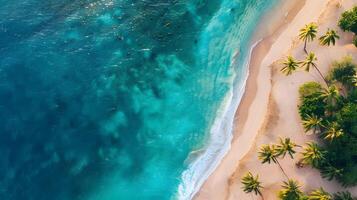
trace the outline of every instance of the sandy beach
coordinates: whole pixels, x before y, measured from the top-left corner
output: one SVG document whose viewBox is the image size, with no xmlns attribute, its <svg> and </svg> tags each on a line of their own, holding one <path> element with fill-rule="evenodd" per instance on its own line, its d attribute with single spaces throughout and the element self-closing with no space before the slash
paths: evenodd
<svg viewBox="0 0 357 200">
<path fill-rule="evenodd" d="M 248 170 L 255 174 L 259 174 L 264 187 L 263 193 L 266 199 L 276 199 L 276 193 L 284 179 L 283 175 L 276 165 L 261 164 L 257 157 L 257 151 L 261 145 L 276 142 L 279 137 L 289 137 L 297 143 L 301 145 L 315 138 L 304 134 L 297 108 L 298 100 L 298 87 L 308 81 L 322 81 L 315 71 L 309 73 L 300 71 L 290 76 L 285 76 L 280 72 L 281 62 L 287 55 L 292 55 L 298 59 L 303 59 L 305 55 L 303 51 L 303 43 L 298 38 L 298 31 L 306 24 L 312 22 L 318 22 L 320 34 L 330 28 L 337 29 L 341 37 L 335 46 L 321 47 L 316 41 L 308 44 L 308 50 L 315 52 L 318 58 L 317 64 L 325 75 L 334 60 L 338 60 L 347 55 L 351 55 L 357 62 L 357 49 L 351 43 L 353 34 L 342 32 L 337 25 L 338 19 L 342 12 L 357 4 L 357 0 L 295 0 L 282 3 L 265 16 L 258 28 L 259 32 L 254 37 L 252 43 L 261 40 L 257 46 L 253 49 L 249 68 L 250 72 L 244 96 L 236 113 L 234 128 L 234 136 L 231 149 L 214 172 L 207 180 L 195 198 L 197 200 L 239 200 L 252 199 L 251 194 L 245 194 L 241 189 L 240 179 Z M 295 163 L 300 157 L 296 156 L 294 160 L 287 158 L 281 161 L 282 166 L 290 177 L 299 181 L 303 186 L 302 190 L 307 192 L 320 187 L 331 193 L 344 190 L 337 182 L 322 179 L 318 171 L 309 167 L 301 169 L 296 168 Z M 357 187 L 348 190 L 357 196 Z"/>
</svg>

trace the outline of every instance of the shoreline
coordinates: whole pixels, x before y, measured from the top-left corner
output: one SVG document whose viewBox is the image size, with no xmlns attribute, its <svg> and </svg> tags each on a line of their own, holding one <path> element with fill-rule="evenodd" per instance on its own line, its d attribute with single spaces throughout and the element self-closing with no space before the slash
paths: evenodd
<svg viewBox="0 0 357 200">
<path fill-rule="evenodd" d="M 268 37 L 259 36 L 258 34 L 253 35 L 252 40 L 250 47 L 250 52 L 246 63 L 247 67 L 247 76 L 244 82 L 242 95 L 240 101 L 239 101 L 234 115 L 232 131 L 232 139 L 229 141 L 230 145 L 226 153 L 215 168 L 213 172 L 210 172 L 208 177 L 205 180 L 201 188 L 197 191 L 193 197 L 193 199 L 200 199 L 201 191 L 209 179 L 217 170 L 225 159 L 227 155 L 232 151 L 233 144 L 237 139 L 240 134 L 236 132 L 238 126 L 236 126 L 237 118 L 243 119 L 241 122 L 245 123 L 246 114 L 244 110 L 251 107 L 244 104 L 251 104 L 256 94 L 256 89 L 252 90 L 251 91 L 251 87 L 257 87 L 256 81 L 259 70 L 259 66 L 253 67 L 251 66 L 258 64 L 255 63 L 256 51 L 261 49 L 262 46 L 267 47 L 266 43 L 267 41 L 272 42 L 271 39 L 275 39 L 270 37 L 283 28 L 278 20 L 275 25 L 277 27 L 272 30 L 265 30 L 266 32 L 273 31 L 273 33 L 269 33 Z M 289 10 L 286 19 L 290 19 L 294 17 L 291 15 L 296 15 L 299 10 L 295 7 L 297 4 L 300 9 L 303 6 L 306 0 L 301 1 L 295 0 L 294 3 L 279 2 L 274 8 L 263 15 L 262 18 L 271 15 L 275 10 L 280 8 L 281 6 L 285 7 Z M 256 30 L 261 30 L 262 26 L 266 20 L 263 20 L 257 24 Z M 279 17 L 286 14 L 281 11 Z M 288 24 L 289 20 L 282 23 L 284 25 Z M 270 48 L 268 49 L 264 49 L 266 54 Z M 261 62 L 264 56 L 260 58 Z M 253 95 L 249 94 L 253 92 Z M 257 37 L 262 37 L 260 39 Z M 243 124 L 239 123 L 237 124 Z"/>
<path fill-rule="evenodd" d="M 247 120 L 248 115 L 247 113 L 257 94 L 258 82 L 258 76 L 260 69 L 260 65 L 265 57 L 268 53 L 277 37 L 283 32 L 284 28 L 289 24 L 302 8 L 305 4 L 306 0 L 296 1 L 293 5 L 287 5 L 292 6 L 285 17 L 285 20 L 283 21 L 276 22 L 275 27 L 271 32 L 261 39 L 259 39 L 259 43 L 254 47 L 250 60 L 249 71 L 249 76 L 246 85 L 244 95 L 240 103 L 235 115 L 235 120 L 236 124 L 234 127 L 234 140 L 236 140 L 238 136 L 242 134 L 240 131 Z M 263 24 L 260 24 L 256 29 L 261 31 Z"/>
<path fill-rule="evenodd" d="M 204 183 L 220 164 L 222 160 L 231 148 L 231 142 L 233 141 L 234 137 L 233 131 L 236 112 L 241 101 L 244 96 L 246 84 L 249 77 L 249 63 L 251 59 L 252 53 L 256 45 L 258 45 L 260 41 L 255 41 L 254 44 L 247 42 L 250 49 L 243 61 L 244 70 L 246 74 L 243 79 L 238 81 L 234 78 L 232 89 L 226 94 L 222 102 L 219 110 L 211 128 L 208 142 L 204 148 L 198 156 L 190 165 L 187 170 L 184 171 L 181 176 L 182 181 L 178 188 L 176 198 L 180 200 L 194 199 L 197 194 Z M 255 27 L 254 31 L 260 26 L 261 22 L 258 22 Z M 271 11 L 270 9 L 261 15 L 264 16 Z M 282 3 L 279 2 L 272 7 L 276 7 Z M 251 37 L 249 41 L 253 41 L 254 37 Z M 235 61 L 232 61 L 231 65 L 235 65 Z M 204 165 L 205 163 L 209 163 L 209 165 Z M 194 179 L 197 181 L 192 181 Z"/>
<path fill-rule="evenodd" d="M 261 171 L 255 169 L 263 169 L 266 174 L 270 173 L 271 166 L 261 166 L 260 162 L 254 157 L 258 146 L 257 143 L 264 143 L 273 141 L 275 136 L 271 134 L 262 133 L 275 130 L 278 123 L 282 122 L 281 106 L 278 106 L 276 94 L 276 87 L 277 77 L 282 78 L 275 66 L 276 62 L 286 55 L 301 47 L 296 38 L 300 27 L 308 22 L 315 21 L 322 23 L 321 16 L 330 14 L 335 5 L 330 5 L 341 1 L 335 0 L 310 2 L 306 1 L 296 1 L 292 4 L 288 5 L 282 5 L 287 2 L 283 2 L 274 9 L 266 16 L 273 15 L 273 20 L 264 19 L 256 30 L 263 30 L 263 39 L 254 49 L 250 60 L 249 73 L 244 94 L 235 115 L 233 138 L 229 152 L 225 155 L 217 169 L 213 173 L 206 181 L 194 198 L 198 200 L 235 199 L 250 199 L 240 191 L 239 179 L 245 173 L 247 169 L 251 170 L 255 173 L 259 172 L 264 175 Z M 323 182 L 315 170 L 312 175 L 319 178 L 317 183 L 325 186 L 330 189 L 341 189 L 333 182 Z M 302 130 L 299 117 L 294 110 L 294 115 L 289 117 L 294 119 L 295 127 L 297 132 Z M 277 189 L 280 186 L 270 180 L 269 183 L 269 195 L 273 198 L 273 189 Z M 292 95 L 290 100 L 296 111 L 297 101 L 296 95 Z M 289 9 L 287 15 L 284 11 L 274 12 L 280 8 L 279 6 Z M 297 133 L 298 141 L 306 141 L 307 139 Z M 293 82 L 287 78 L 287 82 L 295 85 L 300 84 L 301 80 Z M 306 168 L 297 173 L 292 165 L 294 173 L 301 175 L 302 171 L 307 174 Z M 281 179 L 281 175 L 275 172 L 270 175 L 275 176 Z M 307 17 L 300 13 L 304 11 L 312 15 Z M 257 38 L 262 37 L 259 32 L 252 38 Z M 270 23 L 275 20 L 274 27 L 270 27 Z M 349 0 L 346 4 L 352 3 L 356 0 Z M 285 20 L 280 20 L 282 16 Z M 269 23 L 269 27 L 265 26 Z M 312 77 L 311 76 L 301 81 Z"/>
<path fill-rule="evenodd" d="M 224 157 L 231 149 L 231 143 L 234 139 L 233 131 L 234 127 L 235 114 L 232 115 L 232 119 L 230 119 L 230 115 L 224 114 L 229 112 L 231 107 L 235 107 L 234 111 L 238 109 L 239 104 L 244 96 L 244 91 L 248 77 L 242 81 L 245 84 L 239 85 L 239 91 L 243 92 L 232 93 L 225 98 L 229 100 L 229 103 L 224 103 L 225 107 L 225 111 L 223 115 L 225 117 L 219 117 L 220 120 L 215 122 L 212 128 L 215 129 L 219 129 L 222 125 L 226 128 L 231 129 L 228 131 L 224 131 L 228 134 L 224 136 L 229 137 L 225 141 L 226 145 L 224 145 L 224 150 L 222 147 L 220 153 L 217 157 L 221 159 L 215 159 L 212 165 L 208 168 L 208 172 L 205 174 L 201 174 L 204 176 L 199 181 L 194 183 L 200 186 L 190 194 L 189 199 L 193 199 L 200 190 L 205 181 L 207 180 L 220 164 L 221 161 Z M 258 45 L 260 41 L 256 41 L 250 48 L 249 58 L 247 61 L 246 65 L 248 65 L 254 48 Z M 232 121 L 232 123 L 223 123 L 222 120 Z M 179 187 L 179 192 L 186 191 L 183 188 Z M 182 198 L 183 194 L 179 193 L 179 199 L 186 199 Z M 211 149 L 206 149 L 204 155 L 209 150 Z M 220 133 L 222 132 L 216 131 L 212 131 L 216 133 Z M 198 165 L 194 161 L 193 166 Z M 183 173 L 183 177 L 187 176 Z M 187 177 L 190 177 L 188 172 Z M 248 73 L 249 76 L 249 70 Z"/>
</svg>

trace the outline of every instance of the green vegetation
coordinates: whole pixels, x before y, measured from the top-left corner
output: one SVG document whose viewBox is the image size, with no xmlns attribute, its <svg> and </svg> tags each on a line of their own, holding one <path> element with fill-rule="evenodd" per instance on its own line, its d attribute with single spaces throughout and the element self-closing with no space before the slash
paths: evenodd
<svg viewBox="0 0 357 200">
<path fill-rule="evenodd" d="M 348 31 L 352 32 L 356 35 L 357 35 L 357 6 L 356 6 L 350 10 L 344 12 L 341 17 L 338 24 L 340 28 L 344 31 Z M 353 39 L 353 43 L 357 48 L 357 36 L 355 36 L 354 41 Z"/>
<path fill-rule="evenodd" d="M 308 96 L 312 96 L 310 95 L 315 94 L 323 90 L 322 86 L 318 83 L 314 82 L 308 82 L 304 84 L 299 88 L 300 99 L 304 99 L 304 97 Z"/>
<path fill-rule="evenodd" d="M 313 130 L 313 134 L 315 134 L 317 132 L 321 131 L 321 129 L 323 126 L 323 122 L 322 118 L 320 118 L 315 115 L 307 115 L 305 119 L 304 121 L 303 119 L 303 124 L 305 132 L 309 132 L 307 131 Z"/>
<path fill-rule="evenodd" d="M 304 96 L 301 101 L 301 105 L 299 107 L 299 112 L 302 117 L 303 120 L 307 120 L 309 116 L 315 116 L 319 118 L 322 118 L 323 115 L 324 117 L 326 104 L 323 99 L 324 98 L 320 95 L 321 93 L 320 91 L 316 93 L 314 93 L 308 96 L 305 94 L 300 94 L 301 97 Z"/>
<path fill-rule="evenodd" d="M 317 61 L 317 58 L 315 54 L 316 53 L 310 52 L 306 57 L 304 61 L 302 61 L 301 66 L 303 68 L 305 68 L 305 71 L 309 72 L 311 67 L 315 67 L 316 66 L 315 62 Z"/>
<path fill-rule="evenodd" d="M 322 164 L 325 160 L 325 156 L 326 152 L 319 146 L 315 143 L 311 142 L 309 143 L 307 143 L 307 146 L 303 149 L 305 150 L 301 153 L 302 155 L 301 163 L 306 164 L 313 166 L 314 167 L 318 167 L 322 165 Z"/>
<path fill-rule="evenodd" d="M 312 191 L 308 197 L 308 200 L 332 200 L 332 196 L 328 193 L 322 188 L 318 189 L 317 189 L 313 191 Z"/>
<path fill-rule="evenodd" d="M 357 106 L 357 90 L 354 81 L 357 67 L 350 58 L 346 58 L 341 61 L 333 63 L 333 68 L 330 72 L 328 78 L 331 85 L 326 89 L 316 83 L 306 83 L 299 89 L 301 102 L 299 110 L 303 123 L 306 132 L 312 130 L 320 136 L 324 144 L 323 148 L 311 143 L 305 149 L 303 155 L 305 163 L 310 164 L 314 167 L 320 170 L 323 176 L 329 179 L 335 178 L 345 186 L 352 186 L 357 185 Z M 319 151 L 326 152 L 317 156 L 318 160 L 314 159 L 312 154 Z M 309 149 L 310 153 L 307 153 Z"/>
<path fill-rule="evenodd" d="M 263 145 L 258 153 L 259 154 L 258 158 L 261 160 L 262 164 L 266 163 L 270 164 L 272 162 L 278 164 L 279 167 L 283 173 L 286 178 L 289 179 L 289 178 L 278 160 L 278 154 L 274 145 L 273 146 L 267 145 Z"/>
<path fill-rule="evenodd" d="M 327 85 L 329 84 L 319 69 L 316 64 L 317 58 L 314 52 L 307 53 L 306 51 L 306 56 L 305 60 L 301 61 L 296 60 L 294 57 L 290 56 L 289 55 L 283 63 L 283 67 L 280 71 L 286 75 L 290 75 L 294 72 L 299 68 L 303 68 L 305 71 L 309 72 L 311 68 L 315 68 L 319 74 L 326 84 Z"/>
<path fill-rule="evenodd" d="M 321 172 L 322 177 L 328 179 L 330 181 L 336 178 L 341 176 L 343 171 L 340 169 L 334 168 L 336 167 L 329 166 L 327 167 L 325 167 Z"/>
<path fill-rule="evenodd" d="M 350 31 L 356 34 L 357 34 L 357 6 L 356 6 L 350 10 L 344 12 L 341 17 L 338 24 L 340 28 L 344 31 Z"/>
<path fill-rule="evenodd" d="M 275 147 L 275 149 L 277 156 L 281 156 L 283 158 L 287 155 L 285 154 L 289 154 L 292 160 L 294 157 L 295 152 L 296 154 L 295 147 L 299 146 L 297 145 L 293 142 L 292 142 L 290 138 L 284 138 L 286 139 L 279 138 L 279 142 Z"/>
<path fill-rule="evenodd" d="M 322 74 L 320 70 L 317 66 L 316 64 L 317 58 L 314 52 L 311 52 L 307 53 L 306 51 L 306 56 L 304 60 L 303 61 L 299 61 L 294 58 L 295 57 L 290 56 L 289 55 L 283 63 L 283 67 L 280 71 L 286 75 L 290 75 L 294 72 L 299 68 L 303 68 L 305 71 L 310 72 L 311 67 L 312 68 L 316 69 L 320 76 L 324 81 L 326 84 L 327 86 L 328 84 L 328 83 L 324 76 Z"/>
<path fill-rule="evenodd" d="M 301 187 L 297 181 L 289 179 L 288 181 L 284 181 L 281 189 L 278 194 L 278 198 L 281 200 L 300 200 L 303 195 L 303 193 L 300 188 Z"/>
<path fill-rule="evenodd" d="M 299 62 L 292 57 L 293 56 L 288 56 L 286 60 L 285 60 L 283 64 L 285 66 L 281 69 L 281 73 L 282 72 L 286 75 L 291 75 L 299 66 Z"/>
<path fill-rule="evenodd" d="M 305 27 L 300 30 L 299 38 L 304 41 L 304 50 L 307 54 L 306 46 L 307 48 L 307 42 L 311 42 L 316 38 L 317 30 L 318 27 L 317 24 L 312 22 L 312 23 L 307 24 Z"/>
<path fill-rule="evenodd" d="M 261 192 L 261 190 L 263 187 L 262 188 L 261 183 L 259 180 L 259 175 L 253 176 L 251 172 L 249 172 L 241 179 L 241 184 L 242 182 L 243 186 L 242 188 L 245 193 L 250 193 L 254 192 L 255 195 L 257 195 L 261 196 L 263 200 L 264 200 L 264 198 Z"/>
<path fill-rule="evenodd" d="M 355 79 L 354 75 L 356 74 L 356 70 L 357 66 L 353 62 L 351 57 L 346 57 L 341 60 L 341 61 L 333 63 L 333 67 L 328 76 L 329 81 L 332 82 L 338 83 L 342 83 L 341 88 L 349 91 L 355 87 Z"/>
<path fill-rule="evenodd" d="M 335 194 L 334 193 L 333 198 L 335 200 L 357 200 L 357 198 L 353 198 L 350 192 L 339 192 Z"/>
<path fill-rule="evenodd" d="M 301 67 L 306 69 L 304 70 L 308 72 L 309 72 L 311 67 L 314 67 L 318 72 L 321 77 L 325 82 L 327 85 L 327 81 L 326 80 L 317 66 L 315 62 L 317 61 L 317 57 L 316 57 L 315 53 L 311 52 L 309 53 L 308 53 L 304 61 L 301 62 Z"/>
<path fill-rule="evenodd" d="M 266 163 L 270 164 L 272 162 L 278 165 L 281 170 L 288 181 L 290 179 L 282 167 L 278 159 L 279 158 L 284 158 L 287 154 L 289 155 L 291 159 L 293 159 L 296 152 L 295 148 L 299 146 L 293 142 L 292 142 L 290 138 L 279 138 L 279 142 L 277 144 L 269 145 L 262 145 L 259 152 L 258 153 L 258 157 L 260 161 L 261 159 L 262 164 Z"/>
<path fill-rule="evenodd" d="M 330 181 L 334 179 L 341 183 L 343 187 L 357 186 L 357 180 L 357 66 L 350 57 L 345 57 L 340 61 L 334 62 L 328 76 L 324 76 L 316 65 L 317 57 L 313 52 L 308 53 L 306 49 L 307 42 L 312 42 L 317 36 L 317 25 L 314 23 L 310 23 L 300 30 L 299 38 L 304 41 L 304 50 L 306 54 L 305 60 L 299 61 L 290 55 L 283 63 L 282 73 L 289 75 L 301 68 L 308 72 L 311 68 L 315 68 L 325 83 L 323 86 L 317 82 L 308 82 L 302 85 L 299 89 L 299 94 L 300 104 L 298 107 L 299 112 L 305 132 L 314 134 L 319 137 L 319 142 L 309 142 L 304 146 L 300 152 L 297 152 L 297 147 L 302 147 L 295 143 L 289 138 L 279 138 L 278 144 L 266 145 L 261 146 L 257 156 L 262 163 L 276 163 L 283 173 L 287 180 L 283 182 L 282 188 L 278 193 L 278 199 L 283 200 L 357 200 L 357 198 L 352 196 L 348 191 L 330 194 L 322 188 L 311 191 L 308 195 L 303 192 L 300 185 L 297 181 L 290 179 L 279 162 L 279 158 L 285 158 L 286 154 L 293 160 L 296 153 L 300 154 L 300 160 L 296 163 L 299 168 L 308 165 L 319 170 L 322 177 Z M 339 22 L 339 25 L 343 31 L 350 31 L 357 34 L 357 5 L 349 11 L 344 12 Z M 247 193 L 253 192 L 257 195 L 263 196 L 260 190 L 263 189 L 257 175 L 255 178 L 250 172 L 242 178 L 243 190 Z M 336 45 L 336 40 L 340 38 L 335 30 L 329 29 L 324 35 L 318 38 L 321 45 L 325 46 Z M 357 48 L 357 35 L 354 40 L 354 43 Z"/>
<path fill-rule="evenodd" d="M 325 46 L 327 46 L 325 45 L 330 46 L 330 44 L 335 45 L 336 41 L 336 40 L 340 38 L 336 31 L 334 30 L 328 29 L 328 30 L 325 35 L 321 36 L 319 39 L 321 45 Z"/>
</svg>

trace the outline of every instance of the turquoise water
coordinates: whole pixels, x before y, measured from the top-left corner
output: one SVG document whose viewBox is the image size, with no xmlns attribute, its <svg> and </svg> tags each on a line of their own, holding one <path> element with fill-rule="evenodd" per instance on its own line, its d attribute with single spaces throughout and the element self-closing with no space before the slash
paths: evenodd
<svg viewBox="0 0 357 200">
<path fill-rule="evenodd" d="M 122 199 L 126 200 L 189 199 L 221 157 L 229 137 L 219 137 L 228 128 L 220 126 L 231 113 L 223 112 L 232 99 L 238 101 L 239 93 L 232 94 L 233 89 L 243 85 L 247 71 L 245 64 L 249 53 L 250 38 L 261 15 L 278 1 L 254 0 L 103 0 L 20 0 L 16 2 L 0 0 L 0 153 L 0 199 L 13 200 L 107 200 Z"/>
</svg>

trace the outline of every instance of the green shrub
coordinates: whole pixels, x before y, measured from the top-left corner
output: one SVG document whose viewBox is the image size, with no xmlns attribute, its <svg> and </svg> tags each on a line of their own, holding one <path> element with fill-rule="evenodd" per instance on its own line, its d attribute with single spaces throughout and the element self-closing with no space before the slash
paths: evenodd
<svg viewBox="0 0 357 200">
<path fill-rule="evenodd" d="M 338 192 L 333 195 L 334 198 L 332 199 L 337 200 L 356 200 L 357 198 L 353 197 L 352 198 L 352 194 L 350 192 L 346 191 L 342 192 Z"/>
<path fill-rule="evenodd" d="M 320 93 L 322 91 L 322 87 L 319 83 L 315 82 L 308 82 L 306 83 L 301 86 L 300 85 L 299 91 L 300 99 L 304 99 L 302 98 L 315 94 Z"/>
<path fill-rule="evenodd" d="M 342 176 L 337 179 L 344 187 L 348 187 L 355 186 L 357 182 L 357 167 L 355 166 L 351 166 L 351 168 L 346 168 L 345 171 Z"/>
<path fill-rule="evenodd" d="M 341 110 L 337 113 L 336 112 L 336 117 L 339 124 L 341 124 L 342 129 L 347 133 L 348 133 L 357 138 L 357 104 L 355 103 L 346 103 Z"/>
<path fill-rule="evenodd" d="M 354 46 L 357 47 L 357 36 L 355 36 L 353 42 Z"/>
<path fill-rule="evenodd" d="M 356 6 L 350 10 L 344 12 L 341 17 L 338 24 L 340 28 L 344 31 L 350 31 L 355 33 L 356 35 L 357 33 L 357 6 Z"/>
<path fill-rule="evenodd" d="M 321 97 L 321 95 L 316 93 L 306 97 L 302 98 L 302 102 L 300 106 L 299 107 L 299 112 L 302 119 L 305 120 L 308 116 L 312 116 L 323 117 L 325 113 L 325 110 L 326 104 L 324 101 L 323 97 Z"/>
<path fill-rule="evenodd" d="M 356 73 L 357 66 L 353 61 L 351 57 L 346 57 L 339 61 L 333 63 L 333 67 L 329 74 L 328 79 L 331 80 L 337 81 L 341 83 L 345 86 L 349 88 L 353 86 L 354 84 L 353 82 L 354 76 Z"/>
</svg>

